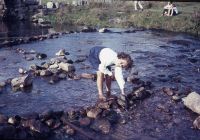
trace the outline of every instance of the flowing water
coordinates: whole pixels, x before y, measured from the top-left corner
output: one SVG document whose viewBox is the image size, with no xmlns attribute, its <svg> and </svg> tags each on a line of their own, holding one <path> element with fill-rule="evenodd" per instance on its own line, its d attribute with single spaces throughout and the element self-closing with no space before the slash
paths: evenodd
<svg viewBox="0 0 200 140">
<path fill-rule="evenodd" d="M 132 120 L 126 125 L 121 125 L 116 128 L 117 133 L 113 134 L 113 139 L 131 139 L 136 136 L 141 139 L 140 135 L 162 138 L 169 135 L 169 139 L 193 139 L 200 136 L 199 132 L 191 129 L 192 124 L 191 120 L 196 116 L 183 107 L 182 103 L 171 103 L 171 99 L 159 91 L 163 87 L 175 87 L 185 91 L 189 89 L 200 93 L 200 89 L 199 85 L 200 81 L 200 39 L 189 35 L 178 33 L 174 33 L 163 31 L 156 31 L 150 30 L 138 31 L 134 33 L 123 33 L 124 29 L 112 29 L 111 30 L 117 33 L 76 33 L 64 35 L 58 38 L 35 42 L 30 44 L 26 44 L 0 49 L 0 81 L 19 76 L 18 70 L 20 67 L 28 69 L 31 64 L 40 64 L 48 61 L 56 55 L 54 54 L 63 48 L 71 54 L 66 57 L 74 61 L 80 57 L 88 55 L 90 49 L 95 46 L 105 46 L 117 51 L 123 51 L 130 54 L 134 61 L 134 67 L 133 71 L 138 72 L 138 77 L 143 80 L 152 82 L 157 92 L 139 105 L 132 112 Z M 97 94 L 96 83 L 92 80 L 85 79 L 77 80 L 63 80 L 53 85 L 49 84 L 46 79 L 37 77 L 38 78 L 34 78 L 32 89 L 26 92 L 13 92 L 8 86 L 0 96 L 0 113 L 11 115 L 22 114 L 32 112 L 41 112 L 48 109 L 59 110 L 65 110 L 76 109 L 85 106 L 94 105 L 97 99 Z M 17 47 L 28 51 L 33 50 L 47 54 L 47 59 L 41 60 L 26 61 L 21 54 L 16 52 Z M 87 60 L 84 62 L 75 64 L 77 74 L 85 73 L 91 73 L 95 72 L 91 68 L 87 69 L 83 67 L 90 64 Z M 155 111 L 157 104 L 162 104 L 171 109 L 173 115 L 167 115 Z M 112 94 L 119 94 L 119 89 L 115 81 L 112 86 Z M 129 82 L 126 86 L 126 90 L 131 92 L 132 86 Z M 179 123 L 170 123 L 170 119 L 178 119 Z M 174 40 L 179 40 L 179 43 L 174 42 Z M 124 77 L 128 76 L 127 72 Z M 120 132 L 125 129 L 125 132 Z"/>
</svg>

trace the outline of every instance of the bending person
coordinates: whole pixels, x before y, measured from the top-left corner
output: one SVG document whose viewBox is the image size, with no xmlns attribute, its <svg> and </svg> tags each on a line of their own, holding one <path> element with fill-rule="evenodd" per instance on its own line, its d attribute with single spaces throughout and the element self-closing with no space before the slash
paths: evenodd
<svg viewBox="0 0 200 140">
<path fill-rule="evenodd" d="M 108 98 L 111 94 L 111 88 L 112 76 L 114 75 L 116 80 L 119 86 L 122 95 L 125 95 L 124 87 L 125 83 L 122 72 L 122 68 L 124 68 L 127 70 L 131 68 L 132 68 L 133 62 L 133 61 L 129 55 L 123 52 L 119 53 L 117 53 L 111 49 L 110 48 L 100 47 L 95 47 L 90 50 L 89 59 L 90 62 L 93 67 L 97 72 L 97 85 L 99 98 L 100 100 L 104 100 L 106 99 L 104 95 L 103 94 L 103 85 L 104 79 L 105 77 L 106 87 L 106 93 Z M 111 66 L 115 67 L 114 68 L 114 74 L 113 74 L 111 70 Z"/>
</svg>

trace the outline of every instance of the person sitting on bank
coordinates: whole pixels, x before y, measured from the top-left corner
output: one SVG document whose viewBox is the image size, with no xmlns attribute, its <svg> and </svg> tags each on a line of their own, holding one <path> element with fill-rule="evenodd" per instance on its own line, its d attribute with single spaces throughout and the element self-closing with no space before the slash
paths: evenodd
<svg viewBox="0 0 200 140">
<path fill-rule="evenodd" d="M 178 14 L 178 10 L 176 6 L 174 6 L 176 5 L 171 3 L 173 2 L 168 2 L 168 3 L 165 7 L 164 5 L 163 16 L 173 16 Z"/>
<path fill-rule="evenodd" d="M 132 68 L 133 62 L 133 61 L 129 55 L 123 52 L 118 53 L 109 48 L 103 47 L 94 47 L 90 50 L 89 57 L 89 61 L 93 67 L 97 72 L 97 84 L 99 99 L 102 100 L 106 100 L 105 96 L 103 94 L 103 84 L 104 78 L 105 76 L 106 89 L 106 93 L 107 97 L 110 97 L 111 95 L 111 86 L 112 78 L 113 74 L 111 70 L 111 66 L 114 66 L 115 72 L 114 70 L 114 75 L 117 82 L 120 88 L 122 96 L 123 95 L 125 95 L 124 87 L 125 83 L 122 72 L 122 68 L 124 68 L 127 70 Z"/>
</svg>

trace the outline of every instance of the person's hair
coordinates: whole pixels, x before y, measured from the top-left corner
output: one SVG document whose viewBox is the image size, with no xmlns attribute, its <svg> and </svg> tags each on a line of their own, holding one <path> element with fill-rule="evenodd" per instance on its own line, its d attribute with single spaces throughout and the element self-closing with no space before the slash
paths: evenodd
<svg viewBox="0 0 200 140">
<path fill-rule="evenodd" d="M 133 61 L 129 54 L 122 52 L 121 52 L 117 54 L 118 59 L 123 59 L 127 61 L 127 66 L 124 68 L 127 70 L 132 68 L 133 66 Z"/>
</svg>

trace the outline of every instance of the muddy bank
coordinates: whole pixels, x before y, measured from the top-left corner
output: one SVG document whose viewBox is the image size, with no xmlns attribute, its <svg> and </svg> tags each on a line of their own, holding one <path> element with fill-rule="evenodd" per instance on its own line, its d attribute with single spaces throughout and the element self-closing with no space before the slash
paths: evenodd
<svg viewBox="0 0 200 140">
<path fill-rule="evenodd" d="M 88 61 L 85 58 L 92 47 L 98 45 L 106 46 L 118 51 L 124 51 L 129 53 L 134 58 L 135 66 L 131 75 L 124 73 L 127 78 L 127 94 L 138 89 L 144 85 L 152 85 L 152 94 L 143 100 L 130 102 L 130 107 L 128 111 L 123 111 L 119 114 L 128 120 L 124 125 L 114 124 L 109 134 L 103 136 L 115 139 L 132 139 L 136 138 L 140 139 L 144 138 L 155 139 L 189 139 L 193 140 L 199 136 L 199 130 L 193 129 L 193 121 L 199 116 L 188 109 L 187 110 L 180 99 L 192 91 L 200 92 L 198 84 L 200 79 L 199 74 L 199 39 L 188 35 L 159 32 L 147 30 L 130 33 L 124 33 L 125 29 L 110 29 L 113 33 L 100 33 L 96 32 L 90 33 L 78 33 L 64 35 L 57 38 L 26 44 L 5 48 L 1 48 L 0 54 L 1 58 L 1 69 L 0 67 L 1 82 L 9 78 L 13 79 L 20 76 L 19 71 L 19 67 L 27 71 L 32 63 L 41 66 L 44 62 L 48 63 L 55 55 L 59 50 L 63 49 L 67 52 L 66 58 L 73 61 L 76 69 L 76 74 L 88 73 L 93 74 Z M 0 95 L 1 101 L 0 112 L 8 117 L 12 117 L 17 115 L 21 116 L 34 111 L 38 114 L 50 109 L 54 112 L 61 111 L 78 110 L 83 107 L 94 106 L 97 99 L 96 83 L 91 79 L 87 79 L 73 80 L 70 76 L 53 84 L 49 83 L 49 79 L 39 75 L 33 79 L 32 88 L 27 91 L 19 90 L 16 92 L 12 91 L 10 86 L 7 86 Z M 118 86 L 114 80 L 112 87 L 112 94 L 119 97 L 118 90 Z M 47 57 L 43 59 L 38 59 L 40 55 L 31 54 L 35 52 L 42 54 L 45 53 Z M 27 60 L 29 55 L 33 58 Z M 41 72 L 43 76 L 46 73 Z M 23 73 L 21 69 L 20 72 Z M 102 134 L 98 132 L 97 134 Z M 79 139 L 74 137 L 74 139 Z"/>
</svg>

